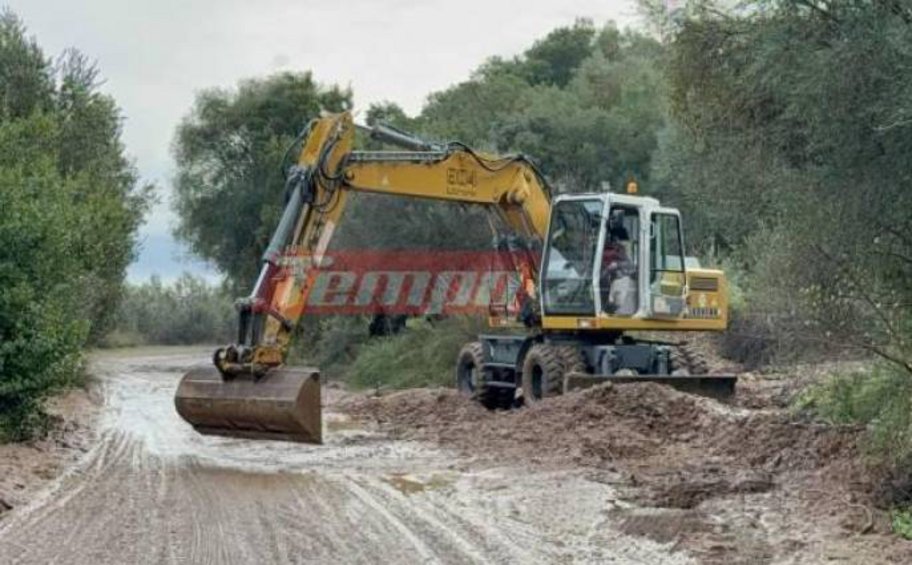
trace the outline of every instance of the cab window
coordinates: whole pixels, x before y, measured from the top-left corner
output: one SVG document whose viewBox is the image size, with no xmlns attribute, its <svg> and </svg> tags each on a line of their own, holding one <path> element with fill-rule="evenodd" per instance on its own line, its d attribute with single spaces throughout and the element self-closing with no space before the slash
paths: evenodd
<svg viewBox="0 0 912 565">
<path fill-rule="evenodd" d="M 651 309 L 653 314 L 661 316 L 679 316 L 683 308 L 683 297 L 685 286 L 685 266 L 680 221 L 676 214 L 652 214 L 650 240 L 650 254 L 651 260 L 650 279 Z"/>
<path fill-rule="evenodd" d="M 653 283 L 664 273 L 678 273 L 684 271 L 682 246 L 679 222 L 679 218 L 675 215 L 669 214 L 654 214 L 652 224 L 651 251 L 652 262 L 651 279 Z"/>
<path fill-rule="evenodd" d="M 600 231 L 602 227 L 602 202 L 596 199 L 590 200 L 568 200 L 557 203 L 553 209 L 542 283 L 545 313 L 550 314 L 593 315 L 594 311 L 593 275 Z"/>
<path fill-rule="evenodd" d="M 606 314 L 616 316 L 632 316 L 638 309 L 638 277 L 640 230 L 639 212 L 637 208 L 628 206 L 613 206 L 609 215 L 600 265 L 599 288 L 602 309 Z"/>
</svg>

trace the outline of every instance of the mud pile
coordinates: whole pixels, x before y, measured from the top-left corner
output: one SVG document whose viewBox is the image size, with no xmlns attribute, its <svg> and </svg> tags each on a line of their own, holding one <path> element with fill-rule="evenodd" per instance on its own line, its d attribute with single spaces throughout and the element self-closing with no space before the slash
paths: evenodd
<svg viewBox="0 0 912 565">
<path fill-rule="evenodd" d="M 828 426 L 808 420 L 771 402 L 754 410 L 738 403 L 727 404 L 653 383 L 608 384 L 554 398 L 513 411 L 488 411 L 455 391 L 443 389 L 405 391 L 377 398 L 353 397 L 339 407 L 361 421 L 373 423 L 396 437 L 432 441 L 491 464 L 534 465 L 549 468 L 583 467 L 606 475 L 625 499 L 641 507 L 669 513 L 704 512 L 706 508 L 742 508 L 749 496 L 758 513 L 769 512 L 782 522 L 801 519 L 809 523 L 831 521 L 848 534 L 890 531 L 885 512 L 874 512 L 876 479 L 864 465 L 858 445 L 860 428 Z M 723 562 L 745 553 L 739 544 L 722 544 L 718 554 L 719 534 L 714 530 L 709 533 L 700 530 L 684 535 L 686 545 L 709 562 Z M 764 385 L 747 380 L 740 385 L 754 400 L 776 396 L 751 387 Z M 772 551 L 767 545 L 753 557 Z"/>
<path fill-rule="evenodd" d="M 564 461 L 569 457 L 576 463 L 597 465 L 618 460 L 639 460 L 660 456 L 679 457 L 681 449 L 696 450 L 701 460 L 722 459 L 726 464 L 772 472 L 814 469 L 857 457 L 856 441 L 859 430 L 854 428 L 836 428 L 806 421 L 785 411 L 751 411 L 724 405 L 710 399 L 685 393 L 654 383 L 630 383 L 599 386 L 541 402 L 515 411 L 489 411 L 450 389 L 417 389 L 374 398 L 354 397 L 339 407 L 360 420 L 373 422 L 400 438 L 428 439 L 478 455 L 517 456 L 532 462 Z"/>
</svg>

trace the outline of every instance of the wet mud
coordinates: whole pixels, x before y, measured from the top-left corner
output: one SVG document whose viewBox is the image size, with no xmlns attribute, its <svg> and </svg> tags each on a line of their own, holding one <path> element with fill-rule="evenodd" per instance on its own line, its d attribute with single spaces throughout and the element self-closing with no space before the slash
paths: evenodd
<svg viewBox="0 0 912 565">
<path fill-rule="evenodd" d="M 80 565 L 111 563 L 566 563 L 693 563 L 693 555 L 673 549 L 674 539 L 644 535 L 615 516 L 618 508 L 630 507 L 610 480 L 601 480 L 572 462 L 563 468 L 534 469 L 513 462 L 497 465 L 429 439 L 395 437 L 343 412 L 349 392 L 324 388 L 326 443 L 320 446 L 199 436 L 174 413 L 172 395 L 182 372 L 206 360 L 207 352 L 97 357 L 92 364 L 104 399 L 92 447 L 49 488 L 23 506 L 13 509 L 0 523 L 0 563 L 64 563 Z"/>
<path fill-rule="evenodd" d="M 912 563 L 912 544 L 891 534 L 889 512 L 877 495 L 884 479 L 865 464 L 862 429 L 850 426 L 830 426 L 815 422 L 789 408 L 788 397 L 795 393 L 792 376 L 746 375 L 739 386 L 744 399 L 726 403 L 685 393 L 654 383 L 635 383 L 603 386 L 576 392 L 514 411 L 487 411 L 450 389 L 404 391 L 374 398 L 353 396 L 341 400 L 346 410 L 364 422 L 403 440 L 430 441 L 474 458 L 474 466 L 524 465 L 528 473 L 541 470 L 589 469 L 588 480 L 611 485 L 616 497 L 605 521 L 609 528 L 664 544 L 669 555 L 685 555 L 699 563 Z"/>
</svg>

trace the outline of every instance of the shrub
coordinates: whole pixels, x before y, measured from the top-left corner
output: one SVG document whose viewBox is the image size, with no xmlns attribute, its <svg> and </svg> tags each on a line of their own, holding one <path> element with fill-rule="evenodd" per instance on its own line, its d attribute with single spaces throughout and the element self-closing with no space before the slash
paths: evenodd
<svg viewBox="0 0 912 565">
<path fill-rule="evenodd" d="M 115 329 L 106 336 L 102 344 L 107 347 L 130 346 L 145 344 L 164 345 L 214 343 L 226 342 L 234 339 L 236 316 L 232 298 L 225 288 L 209 284 L 201 278 L 186 273 L 171 284 L 164 284 L 157 276 L 145 283 L 127 286 L 118 313 Z"/>
<path fill-rule="evenodd" d="M 103 332 L 118 301 L 125 269 L 133 259 L 136 229 L 149 202 L 149 188 L 139 186 L 135 170 L 126 156 L 120 139 L 121 115 L 114 101 L 99 91 L 98 71 L 76 50 L 68 50 L 53 66 L 13 12 L 0 11 L 0 441 L 25 439 L 46 427 L 47 421 L 41 409 L 43 399 L 58 388 L 79 382 L 83 375 L 80 351 L 88 341 Z"/>
<path fill-rule="evenodd" d="M 798 408 L 809 411 L 833 424 L 861 424 L 866 426 L 866 440 L 864 444 L 868 453 L 874 460 L 898 469 L 908 468 L 912 460 L 912 376 L 895 364 L 879 363 L 869 369 L 834 375 L 828 380 L 808 389 L 797 400 Z"/>
<path fill-rule="evenodd" d="M 891 524 L 893 532 L 907 540 L 912 540 L 912 507 L 897 508 L 892 511 Z"/>
<path fill-rule="evenodd" d="M 79 350 L 87 339 L 90 323 L 79 316 L 82 271 L 71 249 L 68 233 L 76 220 L 68 192 L 72 187 L 57 175 L 49 163 L 35 162 L 27 175 L 23 168 L 0 168 L 0 208 L 4 211 L 0 224 L 0 440 L 22 440 L 39 430 L 43 417 L 40 408 L 42 400 L 55 389 L 78 380 L 81 373 Z M 5 136 L 20 134 L 21 128 L 0 124 L 0 145 Z"/>
<path fill-rule="evenodd" d="M 406 330 L 399 334 L 370 340 L 360 348 L 357 357 L 345 374 L 346 381 L 357 387 L 375 387 L 402 388 L 428 386 L 447 386 L 452 384 L 453 370 L 458 353 L 464 344 L 475 339 L 480 325 L 477 319 L 465 317 L 454 317 L 436 322 L 419 319 L 411 319 Z"/>
</svg>

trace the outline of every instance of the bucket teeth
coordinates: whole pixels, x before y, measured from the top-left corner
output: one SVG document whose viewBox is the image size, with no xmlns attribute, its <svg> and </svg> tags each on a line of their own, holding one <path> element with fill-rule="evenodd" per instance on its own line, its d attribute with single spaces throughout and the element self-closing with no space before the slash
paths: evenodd
<svg viewBox="0 0 912 565">
<path fill-rule="evenodd" d="M 247 374 L 225 379 L 216 368 L 200 368 L 189 371 L 181 380 L 175 396 L 175 406 L 179 415 L 200 433 L 236 437 L 318 443 L 322 442 L 321 408 L 319 370 L 311 368 L 275 368 L 256 378 Z"/>
</svg>

